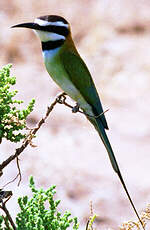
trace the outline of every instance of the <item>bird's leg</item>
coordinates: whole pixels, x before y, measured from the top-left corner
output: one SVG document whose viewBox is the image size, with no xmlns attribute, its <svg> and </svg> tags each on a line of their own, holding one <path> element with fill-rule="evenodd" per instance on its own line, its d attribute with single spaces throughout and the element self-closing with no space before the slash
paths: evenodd
<svg viewBox="0 0 150 230">
<path fill-rule="evenodd" d="M 76 113 L 79 112 L 79 106 L 77 102 L 76 104 L 72 109 L 72 113 Z"/>
<path fill-rule="evenodd" d="M 59 104 L 63 104 L 68 107 L 71 108 L 73 113 L 80 112 L 82 111 L 79 111 L 79 107 L 77 103 L 76 106 L 72 107 L 74 106 L 69 105 L 66 101 L 66 95 L 68 95 L 64 92 L 59 95 L 58 96 L 56 99 Z"/>
</svg>

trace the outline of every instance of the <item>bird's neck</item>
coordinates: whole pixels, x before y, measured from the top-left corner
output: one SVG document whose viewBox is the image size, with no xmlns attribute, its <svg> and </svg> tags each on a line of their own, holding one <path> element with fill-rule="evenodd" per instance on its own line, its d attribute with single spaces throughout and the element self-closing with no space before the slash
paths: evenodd
<svg viewBox="0 0 150 230">
<path fill-rule="evenodd" d="M 76 54 L 78 53 L 75 46 L 71 36 L 70 34 L 66 39 L 66 40 L 61 39 L 57 40 L 52 40 L 44 42 L 42 42 L 42 46 L 43 56 L 50 59 L 53 58 L 53 57 L 61 52 L 66 51 L 72 52 L 72 53 Z"/>
<path fill-rule="evenodd" d="M 60 40 L 49 41 L 43 42 L 41 43 L 42 47 L 42 51 L 44 59 L 46 59 L 50 60 L 56 56 L 62 48 L 65 41 L 65 40 L 60 39 Z"/>
<path fill-rule="evenodd" d="M 48 50 L 43 50 L 42 52 L 44 60 L 46 59 L 50 61 L 57 55 L 58 55 L 59 51 L 60 51 L 61 47 L 59 47 L 54 49 Z"/>
<path fill-rule="evenodd" d="M 42 51 L 49 50 L 49 51 L 54 50 L 57 48 L 61 47 L 65 41 L 66 40 L 61 39 L 59 40 L 52 40 L 44 42 L 40 42 L 42 43 Z"/>
</svg>

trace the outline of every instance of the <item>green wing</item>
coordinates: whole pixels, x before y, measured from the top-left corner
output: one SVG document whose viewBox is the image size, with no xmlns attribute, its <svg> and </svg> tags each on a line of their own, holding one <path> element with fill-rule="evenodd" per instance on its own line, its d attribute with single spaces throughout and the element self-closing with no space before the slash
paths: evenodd
<svg viewBox="0 0 150 230">
<path fill-rule="evenodd" d="M 93 81 L 90 73 L 86 65 L 80 57 L 69 51 L 66 51 L 62 52 L 60 57 L 65 69 L 68 74 L 70 79 L 82 95 L 85 100 L 86 100 L 88 104 L 90 104 L 92 108 L 95 115 L 96 116 L 102 113 L 103 111 L 102 105 L 99 98 L 96 88 Z M 103 114 L 100 118 L 104 127 L 104 128 L 108 129 L 107 123 L 104 115 Z"/>
</svg>

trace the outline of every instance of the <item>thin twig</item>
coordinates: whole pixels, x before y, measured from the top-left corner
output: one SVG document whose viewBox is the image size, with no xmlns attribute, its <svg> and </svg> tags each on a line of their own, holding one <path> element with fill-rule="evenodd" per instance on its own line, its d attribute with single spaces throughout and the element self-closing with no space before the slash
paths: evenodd
<svg viewBox="0 0 150 230">
<path fill-rule="evenodd" d="M 0 164 L 0 171 L 2 176 L 2 170 L 12 161 L 16 158 L 17 158 L 17 165 L 19 173 L 18 174 L 16 178 L 19 176 L 20 177 L 19 182 L 20 185 L 21 177 L 21 171 L 19 165 L 19 161 L 18 157 L 30 143 L 32 147 L 32 140 L 35 135 L 40 128 L 45 122 L 51 112 L 54 108 L 57 103 L 62 104 L 63 104 L 68 107 L 72 109 L 73 111 L 74 107 L 70 105 L 66 102 L 66 94 L 64 92 L 57 96 L 57 97 L 52 104 L 48 107 L 45 115 L 39 122 L 35 128 L 31 129 L 28 135 L 25 139 L 21 147 L 17 148 L 14 154 L 12 155 Z M 108 111 L 107 109 L 105 112 L 103 112 L 97 116 L 92 116 L 87 114 L 79 109 L 78 110 L 74 110 L 74 111 L 79 112 L 85 115 L 86 116 L 90 117 L 97 118 L 104 114 L 104 113 Z"/>
<path fill-rule="evenodd" d="M 18 178 L 19 174 L 19 173 L 14 177 L 16 178 L 14 178 L 10 181 L 3 185 L 2 189 L 3 189 L 11 183 L 12 183 Z"/>
<path fill-rule="evenodd" d="M 14 230 L 18 230 L 17 229 L 10 214 L 7 208 L 6 207 L 6 202 L 11 198 L 11 194 L 5 202 L 2 201 L 4 200 L 1 201 L 2 205 L 0 205 L 0 207 L 5 213 L 11 225 Z"/>
<path fill-rule="evenodd" d="M 85 116 L 93 118 L 99 118 L 101 116 L 105 113 L 109 111 L 109 109 L 108 109 L 101 113 L 96 116 L 92 115 L 90 115 L 82 111 L 81 111 L 79 107 L 77 108 L 79 109 L 75 110 L 73 109 L 77 106 L 73 107 L 75 106 L 72 106 L 66 102 L 66 94 L 64 94 L 66 93 L 62 94 L 60 98 L 58 96 L 58 103 L 61 104 L 62 104 L 72 109 L 73 114 L 74 113 L 78 112 L 85 115 Z"/>
<path fill-rule="evenodd" d="M 18 185 L 19 186 L 22 178 L 21 171 L 19 163 L 19 157 L 16 158 L 17 163 L 18 173 L 19 178 Z"/>
<path fill-rule="evenodd" d="M 88 218 L 86 225 L 86 230 L 88 230 L 89 224 L 89 223 L 90 222 Z"/>
<path fill-rule="evenodd" d="M 62 98 L 60 97 L 64 95 L 64 93 L 61 93 L 48 108 L 46 112 L 46 115 L 41 119 L 37 125 L 37 127 L 31 130 L 30 133 L 25 140 L 21 146 L 22 147 L 17 148 L 14 154 L 13 154 L 8 158 L 0 164 L 0 171 L 2 171 L 7 165 L 21 154 L 24 150 L 31 142 L 32 139 L 37 132 L 40 128 L 45 122 L 51 112 L 54 108 L 54 107 L 58 102 L 58 98 Z"/>
<path fill-rule="evenodd" d="M 8 230 L 12 230 L 10 228 L 10 226 L 7 220 L 7 217 L 2 215 L 3 218 L 6 226 Z"/>
</svg>

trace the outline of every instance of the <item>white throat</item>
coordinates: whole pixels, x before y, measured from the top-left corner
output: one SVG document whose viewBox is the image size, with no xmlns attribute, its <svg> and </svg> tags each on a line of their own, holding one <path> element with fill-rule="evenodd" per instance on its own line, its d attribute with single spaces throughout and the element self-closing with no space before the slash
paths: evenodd
<svg viewBox="0 0 150 230">
<path fill-rule="evenodd" d="M 63 40 L 61 39 L 65 40 L 65 36 L 52 32 L 45 31 L 39 30 L 34 30 L 39 37 L 42 42 L 52 41 Z M 50 26 L 62 27 L 67 28 L 69 27 L 69 25 L 62 22 L 63 21 L 48 22 L 48 21 L 37 18 L 33 21 L 37 24 L 43 27 Z"/>
<path fill-rule="evenodd" d="M 61 39 L 65 40 L 65 36 L 57 34 L 57 33 L 42 31 L 38 30 L 34 30 L 35 32 L 39 37 L 42 42 L 51 41 L 61 40 Z"/>
</svg>

